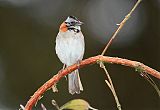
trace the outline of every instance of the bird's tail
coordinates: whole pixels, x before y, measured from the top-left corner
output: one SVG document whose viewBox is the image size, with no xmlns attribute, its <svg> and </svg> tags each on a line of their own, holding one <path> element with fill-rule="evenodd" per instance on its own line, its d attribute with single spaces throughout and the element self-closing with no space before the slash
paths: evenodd
<svg viewBox="0 0 160 110">
<path fill-rule="evenodd" d="M 69 88 L 69 93 L 71 93 L 73 95 L 75 93 L 79 94 L 81 90 L 82 91 L 83 91 L 83 87 L 81 82 L 78 69 L 74 71 L 68 75 L 69 86 L 68 90 Z"/>
</svg>

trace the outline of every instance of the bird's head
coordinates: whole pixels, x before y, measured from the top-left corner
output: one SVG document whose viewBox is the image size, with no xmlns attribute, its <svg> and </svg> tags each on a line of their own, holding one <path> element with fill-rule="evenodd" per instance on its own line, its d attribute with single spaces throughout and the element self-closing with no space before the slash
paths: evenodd
<svg viewBox="0 0 160 110">
<path fill-rule="evenodd" d="M 80 26 L 84 23 L 80 21 L 75 17 L 73 16 L 68 16 L 66 20 L 61 24 L 60 29 L 60 30 L 64 32 L 68 30 L 78 31 L 78 33 L 81 29 Z"/>
</svg>

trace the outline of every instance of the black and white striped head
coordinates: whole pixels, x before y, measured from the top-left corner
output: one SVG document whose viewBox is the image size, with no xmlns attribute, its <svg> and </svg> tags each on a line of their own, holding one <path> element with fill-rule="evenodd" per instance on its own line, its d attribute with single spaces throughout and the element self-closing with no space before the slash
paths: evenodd
<svg viewBox="0 0 160 110">
<path fill-rule="evenodd" d="M 69 17 L 65 20 L 65 24 L 66 22 L 67 26 L 71 27 L 69 26 L 79 26 L 83 24 L 84 23 L 80 21 L 74 16 L 67 16 Z"/>
<path fill-rule="evenodd" d="M 68 17 L 65 21 L 66 24 L 69 30 L 73 30 L 76 31 L 74 30 L 80 31 L 81 30 L 80 26 L 84 23 L 82 22 L 75 17 L 73 16 L 68 16 Z"/>
</svg>

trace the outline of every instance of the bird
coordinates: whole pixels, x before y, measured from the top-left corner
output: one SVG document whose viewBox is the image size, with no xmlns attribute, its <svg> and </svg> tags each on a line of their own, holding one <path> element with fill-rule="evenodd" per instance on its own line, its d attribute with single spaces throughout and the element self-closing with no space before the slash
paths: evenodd
<svg viewBox="0 0 160 110">
<path fill-rule="evenodd" d="M 64 65 L 63 66 L 63 70 L 66 67 L 70 66 L 74 64 L 79 64 L 81 60 L 82 60 L 84 55 L 85 47 L 84 37 L 81 31 L 81 26 L 83 23 L 74 16 L 68 16 L 66 20 L 60 25 L 59 32 L 56 38 L 56 44 L 55 48 L 56 52 L 57 55 L 60 60 Z M 68 75 L 68 87 L 69 93 L 73 95 L 74 94 L 80 94 L 81 91 L 83 91 L 83 87 L 81 82 L 78 69 L 77 69 L 69 74 Z"/>
</svg>

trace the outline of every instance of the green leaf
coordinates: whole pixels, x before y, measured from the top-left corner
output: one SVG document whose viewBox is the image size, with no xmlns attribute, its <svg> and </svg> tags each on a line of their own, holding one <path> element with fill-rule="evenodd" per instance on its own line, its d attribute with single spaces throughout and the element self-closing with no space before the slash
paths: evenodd
<svg viewBox="0 0 160 110">
<path fill-rule="evenodd" d="M 98 110 L 93 108 L 92 108 L 87 101 L 80 99 L 76 99 L 72 100 L 68 102 L 61 107 L 60 108 L 59 110 L 87 110 L 91 109 L 94 110 Z"/>
</svg>

